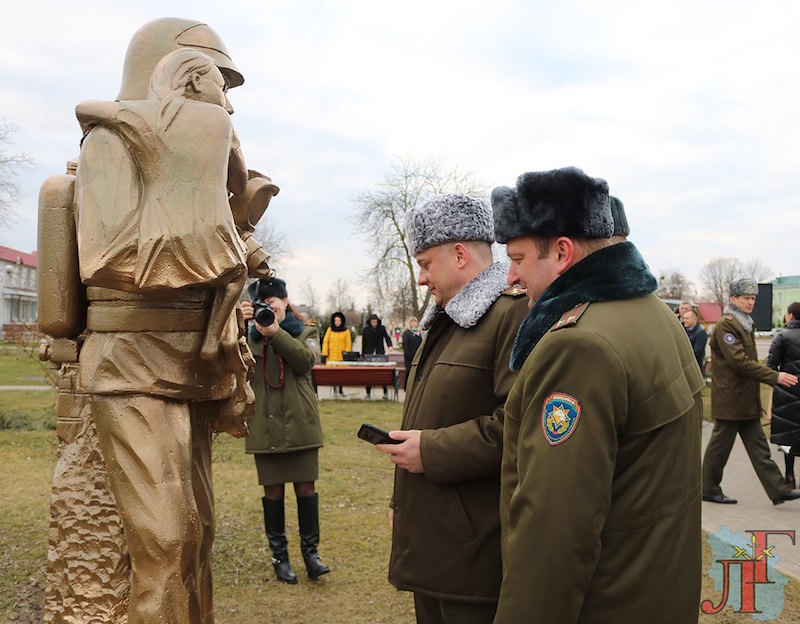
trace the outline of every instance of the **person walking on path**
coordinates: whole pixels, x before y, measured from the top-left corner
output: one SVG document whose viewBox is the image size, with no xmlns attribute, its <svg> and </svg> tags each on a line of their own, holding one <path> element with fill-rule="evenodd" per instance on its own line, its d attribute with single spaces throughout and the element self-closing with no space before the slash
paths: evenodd
<svg viewBox="0 0 800 624">
<path fill-rule="evenodd" d="M 771 442 L 783 448 L 785 455 L 785 480 L 793 489 L 796 483 L 794 473 L 794 457 L 800 453 L 800 384 L 790 387 L 776 385 L 773 392 L 771 424 Z M 785 329 L 778 334 L 771 344 L 766 362 L 767 366 L 774 370 L 787 372 L 796 375 L 800 374 L 800 302 L 793 302 L 788 307 L 785 317 Z"/>
<path fill-rule="evenodd" d="M 703 501 L 723 504 L 735 504 L 737 500 L 724 495 L 720 485 L 725 467 L 737 434 L 741 437 L 751 462 L 765 491 L 775 505 L 800 498 L 800 492 L 786 483 L 778 467 L 771 458 L 770 451 L 761 423 L 760 383 L 790 388 L 797 384 L 797 376 L 788 372 L 772 370 L 758 362 L 753 322 L 751 315 L 758 291 L 755 279 L 743 278 L 729 283 L 730 300 L 723 312 L 723 317 L 716 325 L 710 339 L 712 359 L 711 407 L 714 427 L 703 458 Z"/>
</svg>

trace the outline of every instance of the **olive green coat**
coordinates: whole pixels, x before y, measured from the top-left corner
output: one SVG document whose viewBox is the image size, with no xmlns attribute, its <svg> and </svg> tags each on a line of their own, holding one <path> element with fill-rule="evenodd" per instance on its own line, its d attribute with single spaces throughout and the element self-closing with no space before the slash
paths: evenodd
<svg viewBox="0 0 800 624">
<path fill-rule="evenodd" d="M 527 311 L 526 298 L 518 294 L 501 294 L 473 327 L 463 328 L 442 311 L 435 317 L 412 361 L 403 412 L 402 429 L 421 429 L 421 452 L 424 474 L 413 474 L 401 469 L 396 469 L 393 501 L 394 519 L 389 579 L 395 587 L 441 598 L 470 602 L 497 602 L 501 577 L 499 507 L 499 475 L 502 447 L 503 405 L 516 374 L 509 372 L 509 359 L 516 331 Z"/>
<path fill-rule="evenodd" d="M 249 432 L 245 444 L 247 453 L 281 453 L 322 447 L 322 434 L 317 399 L 312 383 L 311 372 L 319 352 L 318 329 L 313 325 L 306 325 L 301 334 L 295 338 L 282 328 L 274 337 L 250 342 L 256 361 L 254 378 L 251 383 L 256 397 L 255 413 L 248 421 Z M 267 380 L 273 385 L 280 385 L 281 369 L 281 359 L 283 363 L 283 385 L 279 388 L 269 387 Z"/>
<path fill-rule="evenodd" d="M 703 382 L 685 332 L 668 307 L 652 294 L 631 299 L 593 303 L 564 315 L 536 344 L 525 361 L 506 403 L 500 509 L 503 528 L 503 584 L 495 623 L 510 624 L 529 622 L 600 624 L 621 623 L 685 623 L 697 621 L 701 582 L 701 537 L 700 460 Z M 559 436 L 547 437 L 546 427 L 558 400 L 554 393 L 568 396 L 579 409 L 577 420 Z"/>
<path fill-rule="evenodd" d="M 760 382 L 775 386 L 779 373 L 758 362 L 754 331 L 748 332 L 732 314 L 724 314 L 713 330 L 710 340 L 712 358 L 711 377 L 712 418 L 720 420 L 744 420 L 761 419 Z"/>
</svg>

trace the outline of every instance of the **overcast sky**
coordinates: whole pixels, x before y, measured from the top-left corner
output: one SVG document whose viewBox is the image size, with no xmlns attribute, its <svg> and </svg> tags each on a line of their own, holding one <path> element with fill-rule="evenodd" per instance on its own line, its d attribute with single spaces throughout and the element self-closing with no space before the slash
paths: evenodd
<svg viewBox="0 0 800 624">
<path fill-rule="evenodd" d="M 39 185 L 48 175 L 63 173 L 66 160 L 77 154 L 80 131 L 74 116 L 74 105 L 85 99 L 114 99 L 119 89 L 124 54 L 132 34 L 148 20 L 168 15 L 206 21 L 223 39 L 247 82 L 229 93 L 235 112 L 233 119 L 249 167 L 268 174 L 281 188 L 266 216 L 291 242 L 295 256 L 278 264 L 292 295 L 309 279 L 320 301 L 339 276 L 356 286 L 367 265 L 366 246 L 351 224 L 355 194 L 374 185 L 388 172 L 393 158 L 435 158 L 473 173 L 488 187 L 513 184 L 520 172 L 573 165 L 608 181 L 612 193 L 624 201 L 634 240 L 655 274 L 677 267 L 695 284 L 702 264 L 719 255 L 764 262 L 776 276 L 799 274 L 800 176 L 800 4 L 794 0 L 755 2 L 511 1 L 321 1 L 107 2 L 47 0 L 9 4 L 0 21 L 0 117 L 17 127 L 10 150 L 27 152 L 35 162 L 18 177 L 22 195 L 13 227 L 0 233 L 0 244 L 26 251 L 36 249 L 36 208 Z M 369 295 L 360 291 L 355 298 L 364 305 Z"/>
</svg>

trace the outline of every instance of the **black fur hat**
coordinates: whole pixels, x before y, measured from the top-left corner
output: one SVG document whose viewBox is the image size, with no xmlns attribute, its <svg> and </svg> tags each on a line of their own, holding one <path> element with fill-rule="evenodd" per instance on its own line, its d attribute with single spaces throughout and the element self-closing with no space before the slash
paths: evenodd
<svg viewBox="0 0 800 624">
<path fill-rule="evenodd" d="M 285 280 L 275 277 L 267 279 L 261 278 L 251 283 L 247 289 L 251 301 L 260 300 L 264 300 L 270 297 L 277 297 L 283 299 L 288 298 L 288 293 Z"/>
<path fill-rule="evenodd" d="M 618 198 L 614 196 L 609 196 L 611 210 L 614 226 L 613 235 L 619 235 L 627 237 L 630 233 L 630 229 L 624 208 L 623 202 Z"/>
<path fill-rule="evenodd" d="M 522 236 L 570 236 L 580 238 L 608 238 L 613 234 L 614 224 L 609 203 L 608 185 L 604 179 L 590 177 L 575 166 L 550 171 L 522 173 L 517 179 L 516 188 L 498 187 L 493 190 L 491 196 L 496 240 L 501 243 Z"/>
</svg>

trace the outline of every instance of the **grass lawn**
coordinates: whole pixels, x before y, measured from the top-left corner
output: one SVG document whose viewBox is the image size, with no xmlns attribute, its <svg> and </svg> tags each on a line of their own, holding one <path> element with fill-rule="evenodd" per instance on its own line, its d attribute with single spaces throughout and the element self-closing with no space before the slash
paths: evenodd
<svg viewBox="0 0 800 624">
<path fill-rule="evenodd" d="M 39 385 L 46 384 L 51 368 L 50 364 L 39 361 L 38 345 L 27 345 L 23 346 L 7 342 L 0 342 L 0 385 L 26 385 Z"/>
<path fill-rule="evenodd" d="M 320 405 L 326 442 L 320 457 L 321 556 L 333 571 L 316 582 L 308 581 L 302 566 L 293 493 L 287 492 L 287 531 L 290 541 L 290 554 L 301 582 L 291 587 L 275 581 L 263 527 L 259 488 L 252 458 L 243 452 L 243 442 L 223 435 L 214 441 L 214 475 L 218 531 L 213 554 L 215 614 L 218 624 L 260 623 L 279 621 L 326 623 L 365 622 L 405 623 L 414 621 L 411 595 L 396 591 L 386 580 L 390 541 L 387 517 L 393 470 L 388 460 L 354 435 L 365 420 L 388 430 L 399 426 L 402 405 L 393 402 L 352 400 L 344 401 L 323 400 Z M 4 410 L 31 411 L 27 427 L 0 430 L 0 491 L 3 495 L 0 517 L 0 623 L 40 622 L 44 589 L 50 484 L 57 448 L 55 432 L 42 425 L 42 415 L 53 411 L 54 391 L 0 391 L 0 414 Z M 792 578 L 787 586 L 785 611 L 774 623 L 800 622 L 800 584 Z M 748 616 L 728 612 L 699 618 L 705 624 L 726 624 L 754 621 Z M 720 601 L 707 574 L 704 578 L 703 598 Z M 705 547 L 703 570 L 710 569 L 710 548 Z"/>
</svg>

